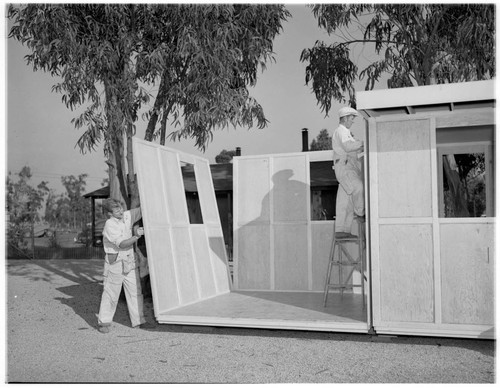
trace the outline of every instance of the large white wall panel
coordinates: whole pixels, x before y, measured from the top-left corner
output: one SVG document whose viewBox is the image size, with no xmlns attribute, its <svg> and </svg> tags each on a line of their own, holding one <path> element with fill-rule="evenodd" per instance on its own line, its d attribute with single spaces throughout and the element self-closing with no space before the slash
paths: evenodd
<svg viewBox="0 0 500 388">
<path fill-rule="evenodd" d="M 157 150 L 160 155 L 160 160 L 156 168 L 154 165 L 149 168 L 152 170 L 159 170 L 164 172 L 161 178 L 163 191 L 162 192 L 168 204 L 168 223 L 171 225 L 185 225 L 189 224 L 189 219 L 184 190 L 183 177 L 180 169 L 178 156 L 175 152 L 167 150 Z M 144 195 L 149 196 L 151 191 L 157 191 L 157 188 L 150 186 L 144 187 L 145 191 Z M 144 175 L 148 175 L 152 173 L 149 171 L 141 173 Z"/>
<path fill-rule="evenodd" d="M 441 258 L 442 274 L 443 322 L 448 323 L 483 324 L 494 324 L 495 312 L 495 304 L 494 300 L 495 290 L 494 281 L 495 267 L 494 240 L 494 225 L 485 223 L 455 224 L 441 224 Z"/>
<path fill-rule="evenodd" d="M 326 279 L 326 274 L 328 266 L 330 251 L 331 251 L 334 228 L 334 221 L 318 222 L 319 221 L 312 223 L 311 229 L 312 247 L 312 290 L 317 291 L 323 291 Z M 338 271 L 332 271 L 331 283 L 338 283 Z"/>
<path fill-rule="evenodd" d="M 309 277 L 308 232 L 307 224 L 298 225 L 296 224 L 282 224 L 274 226 L 274 263 L 275 285 L 275 290 L 308 290 L 309 286 L 308 281 Z"/>
<path fill-rule="evenodd" d="M 155 147 L 149 147 L 146 145 L 142 154 L 140 164 L 144 169 L 147 166 L 157 166 L 141 176 L 141 184 L 148 192 L 148 202 L 154 205 L 156 207 L 144 206 L 142 208 L 142 214 L 147 215 L 150 227 L 161 226 L 166 226 L 168 222 L 167 199 L 164 193 L 163 184 L 164 182 L 163 177 L 162 164 L 160 161 L 160 155 Z M 149 188 L 154 188 L 154 190 L 150 190 Z"/>
<path fill-rule="evenodd" d="M 249 289 L 268 290 L 272 288 L 271 275 L 271 242 L 270 238 L 271 226 L 259 224 L 257 225 L 242 225 L 237 231 L 238 247 L 236 251 L 235 262 L 235 286 L 239 289 Z"/>
<path fill-rule="evenodd" d="M 381 316 L 384 321 L 409 322 L 434 322 L 434 273 L 433 262 L 432 225 L 381 225 L 380 230 L 380 270 L 381 276 L 380 280 L 381 286 Z"/>
<path fill-rule="evenodd" d="M 237 219 L 238 225 L 244 225 L 248 223 L 269 223 L 270 217 L 270 200 L 269 195 L 270 189 L 270 160 L 266 157 L 261 158 L 251 159 L 246 160 L 244 159 L 238 160 L 236 165 L 238 170 L 236 186 L 234 192 Z"/>
<path fill-rule="evenodd" d="M 238 157 L 233 160 L 234 186 L 234 205 L 236 210 L 234 215 L 235 255 L 235 287 L 240 290 L 313 291 L 320 291 L 324 289 L 325 273 L 328 266 L 329 251 L 333 237 L 333 222 L 325 222 L 326 229 L 320 226 L 314 227 L 310 216 L 310 163 L 312 158 L 316 161 L 331 160 L 331 152 L 281 154 L 261 156 Z M 321 235 L 318 240 L 317 232 Z"/>
<path fill-rule="evenodd" d="M 431 190 L 432 184 L 430 142 L 429 119 L 424 120 L 383 122 L 378 124 L 377 141 L 378 182 L 379 194 L 379 217 L 432 217 L 432 194 Z"/>
<path fill-rule="evenodd" d="M 231 281 L 228 270 L 226 253 L 208 161 L 149 142 L 134 139 L 134 163 L 137 175 L 145 232 L 146 246 L 151 278 L 154 307 L 157 316 L 166 311 L 231 291 Z M 190 224 L 181 168 L 181 163 L 189 163 L 194 165 L 199 198 L 205 224 Z"/>
<path fill-rule="evenodd" d="M 308 211 L 309 207 L 308 198 L 308 194 L 310 187 L 307 178 L 307 173 L 309 169 L 309 163 L 305 157 L 289 156 L 291 157 L 275 156 L 273 160 L 272 187 L 273 219 L 273 223 L 286 222 L 299 222 L 306 223 L 308 220 Z"/>
<path fill-rule="evenodd" d="M 162 241 L 162 244 L 148 244 L 147 250 L 150 273 L 152 292 L 154 296 L 154 304 L 155 314 L 158 311 L 165 311 L 176 307 L 181 304 L 178 286 L 178 278 L 176 274 L 176 266 L 172 250 L 172 242 L 168 230 L 155 228 L 147 228 L 147 239 L 151 241 Z"/>
</svg>

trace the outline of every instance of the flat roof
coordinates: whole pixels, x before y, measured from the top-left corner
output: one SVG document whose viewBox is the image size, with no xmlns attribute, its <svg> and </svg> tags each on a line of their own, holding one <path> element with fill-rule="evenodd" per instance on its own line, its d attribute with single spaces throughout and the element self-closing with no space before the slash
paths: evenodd
<svg viewBox="0 0 500 388">
<path fill-rule="evenodd" d="M 357 105 L 357 110 L 361 112 L 365 118 L 396 114 L 410 114 L 436 112 L 450 112 L 463 109 L 486 108 L 495 108 L 496 99 L 495 88 L 495 80 L 479 81 L 432 85 L 392 89 L 383 89 L 356 93 Z"/>
</svg>

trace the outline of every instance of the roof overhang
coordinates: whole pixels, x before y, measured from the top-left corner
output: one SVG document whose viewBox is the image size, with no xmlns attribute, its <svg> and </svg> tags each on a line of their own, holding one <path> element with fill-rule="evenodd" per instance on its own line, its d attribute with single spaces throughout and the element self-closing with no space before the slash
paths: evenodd
<svg viewBox="0 0 500 388">
<path fill-rule="evenodd" d="M 385 89 L 361 92 L 356 93 L 357 109 L 366 119 L 386 115 L 409 115 L 421 113 L 447 113 L 459 110 L 481 108 L 495 108 L 496 99 L 495 94 L 495 80 L 480 81 L 422 86 L 406 88 L 390 89 Z"/>
</svg>

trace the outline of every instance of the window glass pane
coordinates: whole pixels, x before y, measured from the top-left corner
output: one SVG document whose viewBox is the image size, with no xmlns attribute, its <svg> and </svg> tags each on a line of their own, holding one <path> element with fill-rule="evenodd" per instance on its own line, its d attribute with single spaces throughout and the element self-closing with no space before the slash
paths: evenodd
<svg viewBox="0 0 500 388">
<path fill-rule="evenodd" d="M 440 205 L 445 208 L 441 212 L 446 217 L 481 217 L 487 215 L 486 189 L 487 175 L 484 153 L 451 153 L 442 155 L 443 177 L 443 203 Z"/>
</svg>

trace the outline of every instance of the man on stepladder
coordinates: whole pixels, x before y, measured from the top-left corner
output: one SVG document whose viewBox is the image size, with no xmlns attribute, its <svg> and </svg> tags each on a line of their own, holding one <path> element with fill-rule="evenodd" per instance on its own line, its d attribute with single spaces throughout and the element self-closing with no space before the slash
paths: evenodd
<svg viewBox="0 0 500 388">
<path fill-rule="evenodd" d="M 356 237 L 351 232 L 351 226 L 355 215 L 359 222 L 364 222 L 365 213 L 363 180 L 360 160 L 358 156 L 364 149 L 364 145 L 362 141 L 355 139 L 350 131 L 352 125 L 355 117 L 359 116 L 358 112 L 354 109 L 349 107 L 344 107 L 339 110 L 339 125 L 332 135 L 332 142 L 334 169 L 339 185 L 337 193 L 336 204 L 335 237 L 336 239 Z"/>
</svg>

